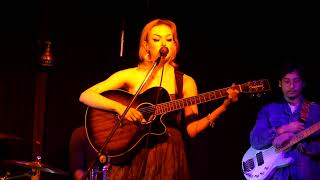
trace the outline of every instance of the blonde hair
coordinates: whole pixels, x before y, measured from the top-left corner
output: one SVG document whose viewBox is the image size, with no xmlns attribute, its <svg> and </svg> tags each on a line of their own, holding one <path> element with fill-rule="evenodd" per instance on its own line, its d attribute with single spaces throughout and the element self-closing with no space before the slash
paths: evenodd
<svg viewBox="0 0 320 180">
<path fill-rule="evenodd" d="M 179 51 L 180 46 L 179 43 L 178 37 L 177 30 L 175 23 L 169 20 L 165 19 L 155 19 L 146 24 L 141 33 L 140 41 L 139 46 L 139 56 L 140 62 L 143 62 L 145 59 L 149 54 L 149 53 L 145 47 L 144 44 L 144 42 L 148 42 L 148 37 L 149 33 L 153 27 L 160 25 L 167 25 L 171 30 L 173 34 L 173 37 L 174 45 L 171 53 L 172 55 L 169 60 L 169 62 L 172 66 L 177 67 L 177 64 L 174 62 L 176 58 L 176 56 Z"/>
</svg>

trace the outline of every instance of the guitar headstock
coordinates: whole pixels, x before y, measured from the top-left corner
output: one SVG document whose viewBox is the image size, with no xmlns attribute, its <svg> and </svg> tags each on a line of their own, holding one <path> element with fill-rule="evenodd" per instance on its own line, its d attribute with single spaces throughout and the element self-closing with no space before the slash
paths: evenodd
<svg viewBox="0 0 320 180">
<path fill-rule="evenodd" d="M 264 92 L 272 90 L 268 80 L 266 79 L 262 79 L 260 80 L 256 80 L 247 82 L 241 85 L 240 84 L 241 90 L 239 90 L 243 93 L 245 93 L 258 94 L 258 95 Z"/>
</svg>

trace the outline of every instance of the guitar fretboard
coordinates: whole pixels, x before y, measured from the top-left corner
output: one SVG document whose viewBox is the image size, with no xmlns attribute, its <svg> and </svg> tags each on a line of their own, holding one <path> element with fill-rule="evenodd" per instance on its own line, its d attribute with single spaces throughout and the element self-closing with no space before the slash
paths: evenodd
<svg viewBox="0 0 320 180">
<path fill-rule="evenodd" d="M 186 98 L 182 99 L 175 100 L 155 105 L 155 114 L 157 115 L 162 114 L 167 112 L 171 112 L 176 110 L 181 109 L 187 106 L 204 103 L 210 101 L 224 97 L 228 96 L 227 89 L 228 91 L 228 88 L 225 88 L 221 89 L 204 93 L 200 94 L 196 96 Z M 241 85 L 236 85 L 234 88 L 238 90 L 240 92 L 242 92 L 242 88 Z"/>
<path fill-rule="evenodd" d="M 279 152 L 287 150 L 289 148 L 301 140 L 309 136 L 314 133 L 320 129 L 320 122 L 319 122 L 317 123 L 316 123 L 310 127 L 300 132 L 293 137 L 287 145 L 281 148 L 276 149 L 276 152 Z"/>
<path fill-rule="evenodd" d="M 142 112 L 146 112 L 150 113 L 150 112 L 154 115 L 158 115 L 184 108 L 184 107 L 192 105 L 204 103 L 210 101 L 228 96 L 227 90 L 231 87 L 227 87 L 229 88 L 224 88 L 200 94 L 199 95 L 186 98 L 179 99 L 167 102 L 162 103 L 155 105 L 142 108 L 138 109 Z M 242 93 L 259 93 L 271 90 L 268 79 L 263 79 L 261 80 L 253 81 L 249 82 L 239 85 L 234 85 L 232 88 L 237 90 Z"/>
</svg>

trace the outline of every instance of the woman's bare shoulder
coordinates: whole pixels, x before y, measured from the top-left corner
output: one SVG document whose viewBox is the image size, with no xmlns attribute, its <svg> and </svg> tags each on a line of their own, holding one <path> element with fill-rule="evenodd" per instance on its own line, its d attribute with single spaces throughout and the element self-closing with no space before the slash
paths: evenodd
<svg viewBox="0 0 320 180">
<path fill-rule="evenodd" d="M 137 68 L 129 68 L 121 70 L 120 70 L 114 73 L 113 75 L 119 76 L 123 76 L 132 75 L 136 73 L 137 73 Z"/>
<path fill-rule="evenodd" d="M 186 83 L 195 83 L 195 82 L 194 78 L 189 75 L 185 74 L 183 74 L 183 81 Z"/>
</svg>

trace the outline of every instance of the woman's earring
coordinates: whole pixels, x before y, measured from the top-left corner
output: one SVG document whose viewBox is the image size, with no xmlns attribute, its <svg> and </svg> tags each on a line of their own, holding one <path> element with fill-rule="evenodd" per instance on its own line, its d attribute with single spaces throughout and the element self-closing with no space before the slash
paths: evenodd
<svg viewBox="0 0 320 180">
<path fill-rule="evenodd" d="M 149 59 L 149 52 L 148 50 L 144 57 L 145 60 Z"/>
</svg>

